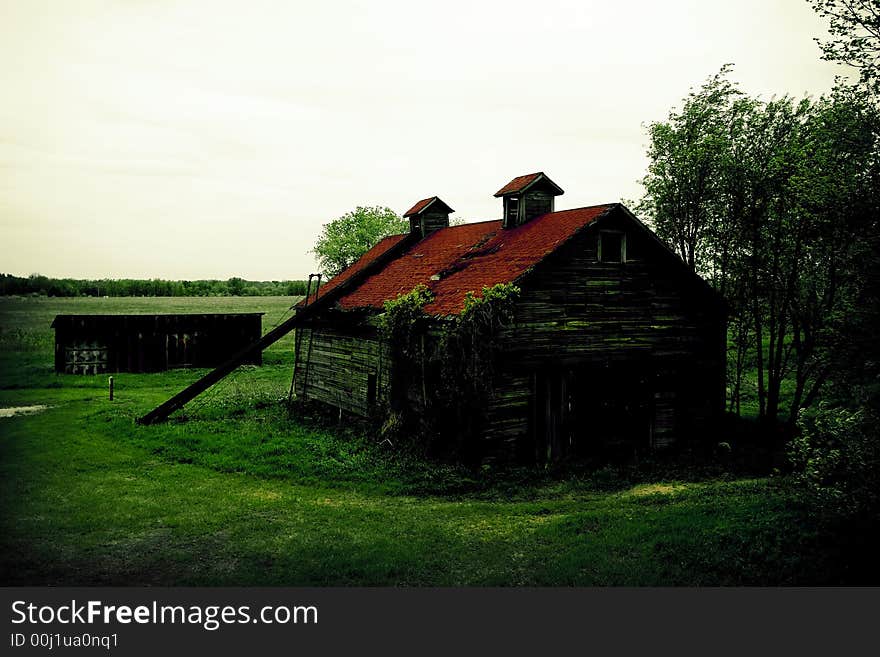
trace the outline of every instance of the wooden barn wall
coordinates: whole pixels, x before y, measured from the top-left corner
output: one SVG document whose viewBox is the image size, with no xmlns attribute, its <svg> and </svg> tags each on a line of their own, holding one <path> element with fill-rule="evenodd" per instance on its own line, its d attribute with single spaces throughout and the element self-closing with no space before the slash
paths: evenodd
<svg viewBox="0 0 880 657">
<path fill-rule="evenodd" d="M 319 324 L 312 328 L 301 328 L 296 340 L 297 350 L 295 365 L 295 393 L 300 400 L 318 400 L 363 417 L 370 416 L 374 409 L 369 402 L 369 387 L 370 375 L 375 376 L 375 390 L 376 402 L 387 398 L 388 384 L 388 349 L 382 345 L 373 331 L 340 322 L 332 326 Z"/>
<path fill-rule="evenodd" d="M 424 230 L 423 233 L 426 236 L 437 230 L 448 227 L 448 213 L 432 212 L 426 212 L 421 216 L 422 225 Z"/>
<path fill-rule="evenodd" d="M 549 366 L 555 368 L 576 367 L 586 375 L 591 363 L 606 364 L 644 358 L 650 373 L 654 410 L 653 446 L 664 447 L 714 414 L 724 401 L 724 320 L 690 276 L 661 256 L 659 245 L 619 217 L 612 216 L 589 228 L 543 262 L 522 285 L 513 323 L 503 334 L 504 353 L 487 410 L 484 452 L 491 458 L 510 459 L 534 451 L 529 419 L 535 372 Z M 597 256 L 599 228 L 627 230 L 627 260 L 624 264 L 599 262 Z"/>
<path fill-rule="evenodd" d="M 553 211 L 554 201 L 554 197 L 546 191 L 537 190 L 528 192 L 525 196 L 524 208 L 525 217 L 525 221 L 529 221 L 539 216 Z"/>
</svg>

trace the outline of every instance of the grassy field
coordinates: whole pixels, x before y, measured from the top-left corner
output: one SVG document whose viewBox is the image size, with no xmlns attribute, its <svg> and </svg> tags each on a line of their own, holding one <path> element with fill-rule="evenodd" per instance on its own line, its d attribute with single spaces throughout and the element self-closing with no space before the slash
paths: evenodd
<svg viewBox="0 0 880 657">
<path fill-rule="evenodd" d="M 283 404 L 292 371 L 290 337 L 266 351 L 264 367 L 242 368 L 166 424 L 148 427 L 135 426 L 133 419 L 198 377 L 198 371 L 116 375 L 116 400 L 108 401 L 105 378 L 53 374 L 51 319 L 57 313 L 97 312 L 265 311 L 264 332 L 284 316 L 291 298 L 205 299 L 0 299 L 0 407 L 46 405 L 45 412 L 0 419 L 0 578 L 3 584 L 322 585 L 649 585 L 818 584 L 850 581 L 846 555 L 834 537 L 822 532 L 798 504 L 785 479 L 733 475 L 720 466 L 695 469 L 661 464 L 548 473 L 540 469 L 473 470 L 427 462 L 415 455 L 376 444 L 353 424 L 339 427 L 310 418 L 290 418 Z"/>
</svg>

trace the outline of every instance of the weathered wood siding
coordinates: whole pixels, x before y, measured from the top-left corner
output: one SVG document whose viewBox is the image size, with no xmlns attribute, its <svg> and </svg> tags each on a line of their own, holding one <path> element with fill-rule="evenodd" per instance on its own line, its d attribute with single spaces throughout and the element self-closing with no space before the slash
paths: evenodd
<svg viewBox="0 0 880 657">
<path fill-rule="evenodd" d="M 363 417 L 371 416 L 375 408 L 375 404 L 387 398 L 389 381 L 388 372 L 388 350 L 379 341 L 374 330 L 340 321 L 337 325 L 317 324 L 312 328 L 301 328 L 296 339 L 296 350 L 294 387 L 297 398 L 303 400 L 317 400 Z"/>
<path fill-rule="evenodd" d="M 448 227 L 449 225 L 449 214 L 444 212 L 432 212 L 428 211 L 423 213 L 421 217 L 423 233 L 422 231 L 423 236 L 426 236 L 437 230 Z"/>
<path fill-rule="evenodd" d="M 555 199 L 552 193 L 544 189 L 533 189 L 523 194 L 512 194 L 504 197 L 503 203 L 504 221 L 505 228 L 517 226 L 544 214 L 553 212 Z"/>
<path fill-rule="evenodd" d="M 98 374 L 110 372 L 154 372 L 173 368 L 196 367 L 215 367 L 240 350 L 258 340 L 261 335 L 262 313 L 103 315 L 58 315 L 51 326 L 55 329 L 55 370 L 60 373 L 77 374 Z M 257 350 L 247 358 L 246 363 L 260 365 L 263 355 Z"/>
<path fill-rule="evenodd" d="M 424 237 L 436 231 L 449 226 L 449 213 L 443 212 L 427 211 L 410 217 L 410 232 L 419 234 Z"/>
<path fill-rule="evenodd" d="M 524 220 L 529 221 L 546 213 L 553 212 L 554 204 L 554 196 L 548 192 L 540 190 L 536 190 L 527 192 L 524 198 L 525 207 L 524 208 Z"/>
<path fill-rule="evenodd" d="M 591 366 L 637 361 L 646 369 L 653 400 L 652 447 L 662 447 L 698 428 L 722 404 L 724 389 L 724 319 L 700 283 L 670 261 L 658 244 L 623 218 L 613 215 L 588 228 L 545 260 L 522 284 L 513 325 L 504 332 L 503 360 L 493 387 L 493 397 L 487 409 L 484 453 L 497 458 L 526 457 L 535 452 L 533 400 L 536 372 L 574 370 L 581 376 L 590 376 Z M 627 231 L 626 263 L 598 263 L 598 230 L 611 228 Z"/>
</svg>

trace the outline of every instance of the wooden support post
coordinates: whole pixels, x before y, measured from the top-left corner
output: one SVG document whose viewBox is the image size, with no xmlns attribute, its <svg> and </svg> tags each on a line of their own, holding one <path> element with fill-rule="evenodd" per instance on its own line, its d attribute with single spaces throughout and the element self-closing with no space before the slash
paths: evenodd
<svg viewBox="0 0 880 657">
<path fill-rule="evenodd" d="M 297 369 L 300 359 L 300 351 L 302 340 L 302 331 L 300 326 L 295 330 L 294 353 L 294 363 L 290 387 L 288 397 L 288 410 L 292 405 L 296 387 L 297 375 Z M 312 282 L 312 274 L 310 274 L 307 285 L 307 293 L 305 299 L 305 305 L 308 305 Z"/>
<path fill-rule="evenodd" d="M 173 412 L 210 387 L 237 368 L 245 358 L 257 350 L 261 351 L 288 333 L 301 319 L 295 315 L 271 330 L 254 343 L 245 347 L 235 354 L 228 360 L 147 414 L 137 419 L 138 424 L 152 424 L 165 419 Z"/>
</svg>

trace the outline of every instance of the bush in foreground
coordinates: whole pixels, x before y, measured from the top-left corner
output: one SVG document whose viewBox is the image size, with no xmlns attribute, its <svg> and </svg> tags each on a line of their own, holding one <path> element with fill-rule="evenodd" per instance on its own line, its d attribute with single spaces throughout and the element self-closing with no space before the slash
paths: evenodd
<svg viewBox="0 0 880 657">
<path fill-rule="evenodd" d="M 802 412 L 798 421 L 798 431 L 789 448 L 789 456 L 795 471 L 796 478 L 809 502 L 821 513 L 845 518 L 864 519 L 880 519 L 880 444 L 876 432 L 878 417 L 868 408 L 853 410 L 822 403 L 811 413 Z"/>
</svg>

